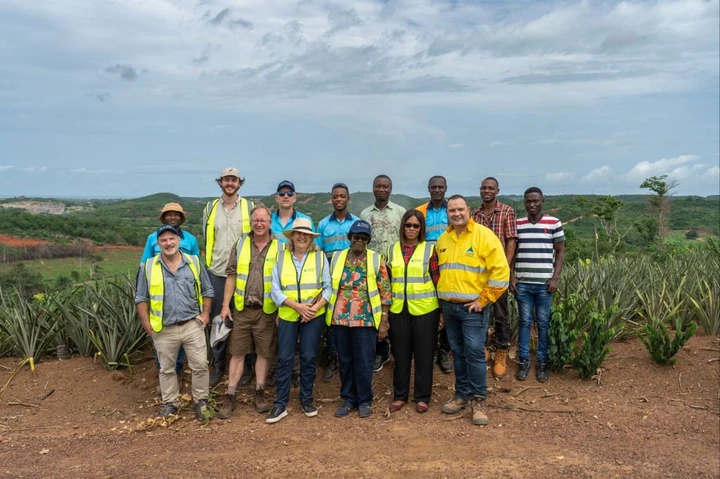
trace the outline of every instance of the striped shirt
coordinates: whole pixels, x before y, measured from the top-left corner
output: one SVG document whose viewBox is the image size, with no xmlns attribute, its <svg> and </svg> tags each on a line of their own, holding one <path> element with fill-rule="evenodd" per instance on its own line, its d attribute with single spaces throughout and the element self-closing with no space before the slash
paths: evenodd
<svg viewBox="0 0 720 479">
<path fill-rule="evenodd" d="M 527 216 L 517 220 L 518 241 L 515 259 L 515 273 L 519 282 L 530 283 L 545 283 L 552 278 L 554 270 L 554 243 L 565 241 L 561 220 L 545 214 L 537 223 L 532 223 Z"/>
</svg>

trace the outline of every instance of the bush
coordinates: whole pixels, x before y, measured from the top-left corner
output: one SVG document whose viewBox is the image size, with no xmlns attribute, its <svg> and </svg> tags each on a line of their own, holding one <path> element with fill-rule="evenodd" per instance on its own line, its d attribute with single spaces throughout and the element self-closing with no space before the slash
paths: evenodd
<svg viewBox="0 0 720 479">
<path fill-rule="evenodd" d="M 593 312 L 591 313 L 587 331 L 582 333 L 582 345 L 581 349 L 575 351 L 571 363 L 582 379 L 591 379 L 596 375 L 598 370 L 611 350 L 608 345 L 617 332 L 615 327 L 608 328 L 606 325 L 610 322 L 610 318 L 616 313 L 617 308 L 613 307 L 602 312 Z"/>
<path fill-rule="evenodd" d="M 644 325 L 643 332 L 640 337 L 654 362 L 660 365 L 673 365 L 676 361 L 674 357 L 680 349 L 695 333 L 697 329 L 697 324 L 693 321 L 689 322 L 686 327 L 683 327 L 683 321 L 678 317 L 675 322 L 675 337 L 671 340 L 665 323 L 657 318 L 653 318 Z"/>
<path fill-rule="evenodd" d="M 695 240 L 699 238 L 699 234 L 698 234 L 697 230 L 690 230 L 685 234 L 686 239 L 691 240 Z"/>
<path fill-rule="evenodd" d="M 552 308 L 550 324 L 548 335 L 548 364 L 551 370 L 555 372 L 562 372 L 565 366 L 571 363 L 573 355 L 575 351 L 577 338 L 579 334 L 579 325 L 582 324 L 581 316 L 585 307 L 580 295 L 572 295 L 563 301 L 558 303 L 553 304 Z"/>
</svg>

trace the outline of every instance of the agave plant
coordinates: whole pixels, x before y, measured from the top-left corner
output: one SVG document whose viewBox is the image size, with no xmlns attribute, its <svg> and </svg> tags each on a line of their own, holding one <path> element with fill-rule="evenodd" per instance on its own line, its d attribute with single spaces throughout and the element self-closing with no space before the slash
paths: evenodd
<svg viewBox="0 0 720 479">
<path fill-rule="evenodd" d="M 69 296 L 55 298 L 56 307 L 58 311 L 63 335 L 67 340 L 70 346 L 76 350 L 80 355 L 87 357 L 93 356 L 97 351 L 90 334 L 92 317 L 80 306 L 83 305 L 88 309 L 97 309 L 97 302 L 93 304 L 91 300 L 94 296 L 89 290 L 89 286 L 85 284 L 79 287 Z"/>
<path fill-rule="evenodd" d="M 688 301 L 692 306 L 695 314 L 694 317 L 705 335 L 720 335 L 720 300 L 717 298 L 720 293 L 720 285 L 703 279 L 700 289 L 700 293 L 693 296 L 689 293 L 686 295 Z"/>
</svg>

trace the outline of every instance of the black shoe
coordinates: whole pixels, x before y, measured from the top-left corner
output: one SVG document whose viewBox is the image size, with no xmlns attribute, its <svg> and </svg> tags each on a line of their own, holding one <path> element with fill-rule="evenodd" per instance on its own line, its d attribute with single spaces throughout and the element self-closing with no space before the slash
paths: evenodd
<svg viewBox="0 0 720 479">
<path fill-rule="evenodd" d="M 338 369 L 338 359 L 337 355 L 330 355 L 328 358 L 328 363 L 327 367 L 324 371 L 322 377 L 322 381 L 326 383 L 330 382 Z"/>
<path fill-rule="evenodd" d="M 197 420 L 203 423 L 209 422 L 212 417 L 212 412 L 210 408 L 207 400 L 203 399 L 202 400 L 198 400 L 195 406 L 195 414 Z"/>
<path fill-rule="evenodd" d="M 352 404 L 346 401 L 343 405 L 336 409 L 335 413 L 335 417 L 345 417 L 350 414 L 349 413 L 357 408 L 357 407 Z"/>
<path fill-rule="evenodd" d="M 210 376 L 209 381 L 209 387 L 213 388 L 219 384 L 222 378 L 223 374 L 223 370 L 218 368 L 213 368 L 213 370 Z"/>
<path fill-rule="evenodd" d="M 453 372 L 453 363 L 450 356 L 450 352 L 440 351 L 439 350 L 437 359 L 437 363 L 442 373 L 447 374 Z"/>
<path fill-rule="evenodd" d="M 318 414 L 318 410 L 310 401 L 306 401 L 301 403 L 301 407 L 306 417 L 313 417 L 317 415 Z"/>
<path fill-rule="evenodd" d="M 269 424 L 278 422 L 288 415 L 286 408 L 281 408 L 274 406 L 273 407 L 270 412 L 266 417 L 265 422 Z"/>
<path fill-rule="evenodd" d="M 530 370 L 530 362 L 528 361 L 521 361 L 518 366 L 518 370 L 516 375 L 516 379 L 520 381 L 522 381 L 526 380 L 529 374 Z"/>
<path fill-rule="evenodd" d="M 376 355 L 373 364 L 373 370 L 374 372 L 378 372 L 383 369 L 383 367 L 389 360 L 389 356 L 386 356 Z"/>
<path fill-rule="evenodd" d="M 360 405 L 358 410 L 358 414 L 360 418 L 366 418 L 371 416 L 372 414 L 372 409 L 371 405 L 367 404 L 362 404 L 364 405 Z"/>
<path fill-rule="evenodd" d="M 536 366 L 536 380 L 542 383 L 545 383 L 548 379 L 547 363 L 537 363 Z"/>
<path fill-rule="evenodd" d="M 274 388 L 276 385 L 277 378 L 276 377 L 276 368 L 272 367 L 269 371 L 265 382 L 265 387 L 268 389 Z"/>
<path fill-rule="evenodd" d="M 239 385 L 242 387 L 247 387 L 250 383 L 252 379 L 253 375 L 253 371 L 251 366 L 250 368 L 246 363 L 245 366 L 243 370 L 243 373 L 239 381 Z"/>
<path fill-rule="evenodd" d="M 171 415 L 177 415 L 178 413 L 178 408 L 172 405 L 165 405 L 159 414 L 159 417 L 164 418 L 166 418 Z"/>
</svg>

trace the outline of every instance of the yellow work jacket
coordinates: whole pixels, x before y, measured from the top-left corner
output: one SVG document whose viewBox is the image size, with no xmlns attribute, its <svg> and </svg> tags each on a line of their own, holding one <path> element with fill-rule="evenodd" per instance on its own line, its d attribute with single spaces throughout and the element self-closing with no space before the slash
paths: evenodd
<svg viewBox="0 0 720 479">
<path fill-rule="evenodd" d="M 494 302 L 507 290 L 509 283 L 509 268 L 503 247 L 495 234 L 489 229 L 476 223 L 471 217 L 465 229 L 458 238 L 452 225 L 439 237 L 436 247 L 440 272 L 440 276 L 437 288 L 438 297 L 443 300 L 466 303 L 479 299 L 482 307 Z"/>
<path fill-rule="evenodd" d="M 423 241 L 417 245 L 408 263 L 405 263 L 400 242 L 395 243 L 388 251 L 388 266 L 391 272 L 392 300 L 390 311 L 396 315 L 402 312 L 406 300 L 408 304 L 408 311 L 411 315 L 416 316 L 427 314 L 439 308 L 435 286 L 430 275 L 430 259 L 434 249 L 433 245 Z"/>
<path fill-rule="evenodd" d="M 236 287 L 234 297 L 235 310 L 240 311 L 244 309 L 245 294 L 251 258 L 252 237 L 248 235 L 241 238 L 236 245 L 237 261 L 237 266 Z M 275 239 L 271 239 L 263 265 L 263 311 L 267 314 L 273 314 L 278 308 L 271 298 L 272 280 L 272 273 L 278 257 L 278 251 L 283 251 L 283 244 L 279 242 Z"/>
<path fill-rule="evenodd" d="M 215 220 L 220 199 L 216 199 L 206 204 L 205 211 L 206 222 L 205 233 L 205 259 L 207 267 L 211 267 L 214 242 L 215 224 Z M 247 235 L 251 230 L 251 219 L 250 217 L 251 203 L 244 198 L 240 198 L 239 206 L 240 210 L 240 221 L 242 224 L 242 231 L 243 235 Z"/>
<path fill-rule="evenodd" d="M 154 257 L 147 260 L 145 264 L 145 271 L 147 282 L 149 286 L 150 304 L 150 324 L 154 332 L 160 332 L 163 327 L 164 297 L 164 273 L 160 259 L 161 255 L 159 254 Z M 182 253 L 186 260 L 193 274 L 195 281 L 195 291 L 199 306 L 200 311 L 202 311 L 202 301 L 200 279 L 200 262 L 197 256 Z"/>
<path fill-rule="evenodd" d="M 368 295 L 370 302 L 373 319 L 375 328 L 378 329 L 380 324 L 382 315 L 381 298 L 377 286 L 377 278 L 380 273 L 380 268 L 382 259 L 380 255 L 372 250 L 366 250 Z M 334 252 L 331 260 L 332 292 L 328 305 L 326 317 L 326 325 L 331 325 L 335 304 L 337 300 L 338 291 L 349 249 Z"/>
<path fill-rule="evenodd" d="M 290 249 L 285 249 L 283 253 L 278 256 L 280 285 L 283 292 L 288 298 L 298 303 L 311 304 L 322 292 L 322 270 L 324 266 L 323 255 L 322 251 L 309 251 L 302 267 L 299 281 Z M 301 315 L 295 310 L 287 305 L 280 305 L 278 310 L 279 318 L 288 321 L 297 321 Z M 326 312 L 326 307 L 324 306 L 318 310 L 318 316 Z"/>
</svg>

